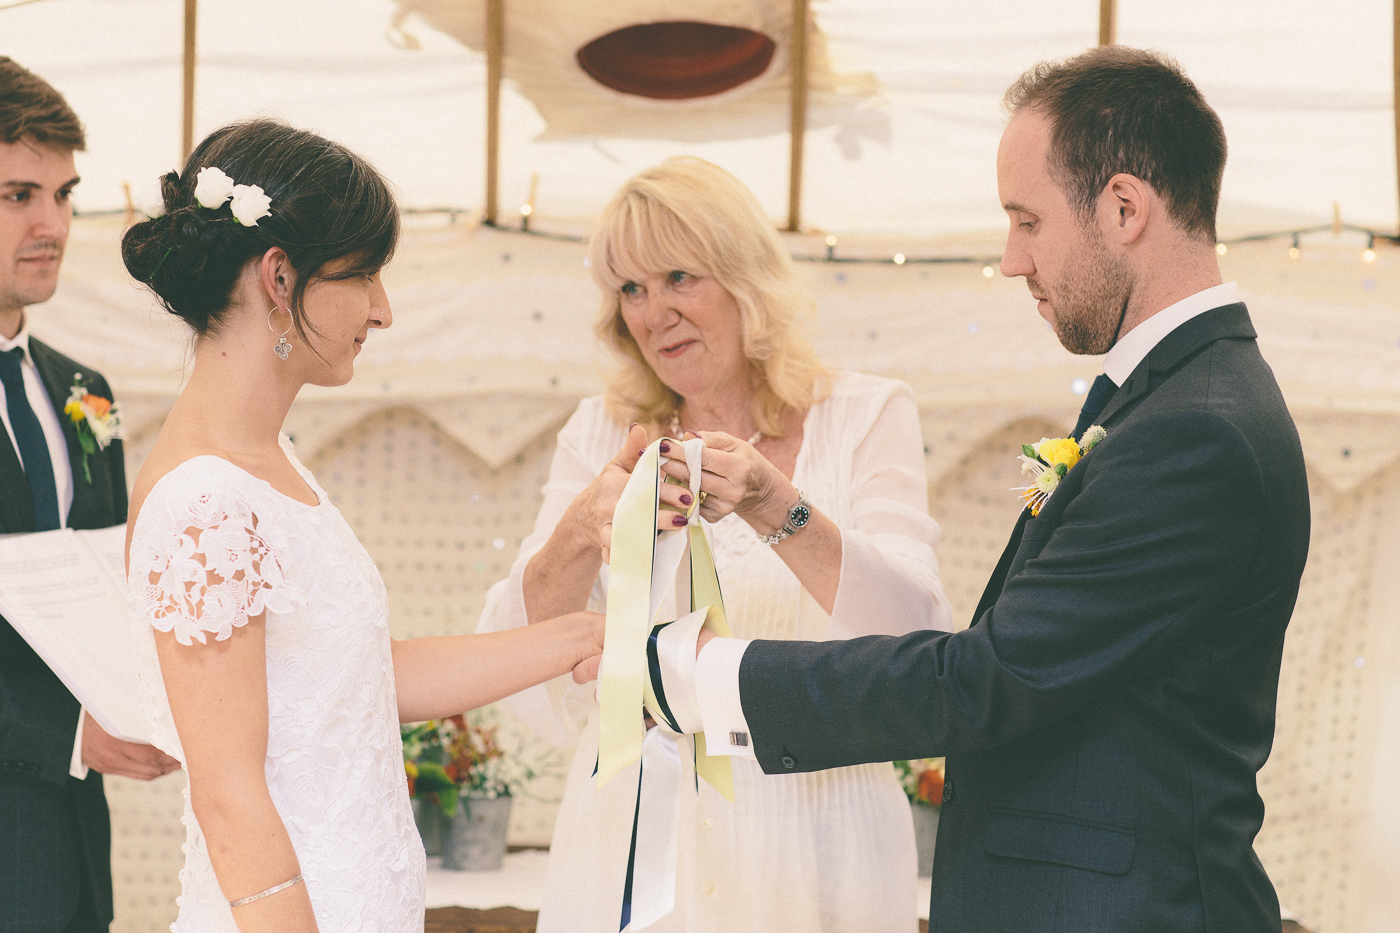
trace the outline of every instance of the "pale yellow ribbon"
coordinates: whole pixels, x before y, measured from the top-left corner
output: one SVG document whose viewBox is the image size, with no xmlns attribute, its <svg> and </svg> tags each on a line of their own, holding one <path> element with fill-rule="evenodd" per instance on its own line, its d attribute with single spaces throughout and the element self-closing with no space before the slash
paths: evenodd
<svg viewBox="0 0 1400 933">
<path fill-rule="evenodd" d="M 684 450 L 690 471 L 691 522 L 684 530 L 656 532 L 661 481 L 659 440 L 648 446 L 637 463 L 615 510 L 613 521 L 604 648 L 599 675 L 599 747 L 596 785 L 600 787 L 641 758 L 645 728 L 638 710 L 644 705 L 658 722 L 663 720 L 648 678 L 647 641 L 658 618 L 661 599 L 674 582 L 672 567 L 678 566 L 691 611 L 708 609 L 704 627 L 723 637 L 730 637 L 712 552 L 698 518 L 701 440 L 680 441 L 662 439 Z M 728 800 L 735 799 L 729 756 L 707 756 L 703 732 L 695 735 L 695 772 Z"/>
</svg>

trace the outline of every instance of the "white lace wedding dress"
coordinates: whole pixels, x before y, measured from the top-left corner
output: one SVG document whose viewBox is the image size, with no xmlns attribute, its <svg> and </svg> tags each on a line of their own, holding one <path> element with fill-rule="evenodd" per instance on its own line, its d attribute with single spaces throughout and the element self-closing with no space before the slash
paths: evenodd
<svg viewBox="0 0 1400 933">
<path fill-rule="evenodd" d="M 153 631 L 171 632 L 192 651 L 214 640 L 252 636 L 240 629 L 251 618 L 266 612 L 269 735 L 265 771 L 270 794 L 292 840 L 321 931 L 419 932 L 424 925 L 425 856 L 412 816 L 402 761 L 385 592 L 378 570 L 336 508 L 284 441 L 287 455 L 316 493 L 320 504 L 311 506 L 288 497 L 224 459 L 202 455 L 180 465 L 156 482 L 134 523 L 129 565 L 130 600 L 139 640 L 139 671 L 143 707 L 155 746 L 184 761 L 157 660 Z M 184 818 L 188 830 L 176 933 L 237 933 L 232 913 L 216 879 L 187 791 Z"/>
</svg>

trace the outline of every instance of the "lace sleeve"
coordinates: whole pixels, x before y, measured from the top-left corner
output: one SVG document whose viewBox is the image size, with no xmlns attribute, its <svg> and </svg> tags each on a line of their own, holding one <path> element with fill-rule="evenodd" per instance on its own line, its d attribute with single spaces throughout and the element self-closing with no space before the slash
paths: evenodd
<svg viewBox="0 0 1400 933">
<path fill-rule="evenodd" d="M 129 577 L 134 612 L 157 631 L 174 633 L 179 644 L 206 643 L 207 633 L 221 641 L 231 637 L 233 630 L 267 611 L 287 612 L 294 604 L 287 575 L 279 556 L 286 548 L 285 537 L 277 527 L 260 521 L 249 504 L 231 490 L 167 499 L 163 505 L 148 501 L 159 509 L 149 524 L 143 522 L 140 540 L 132 543 Z"/>
</svg>

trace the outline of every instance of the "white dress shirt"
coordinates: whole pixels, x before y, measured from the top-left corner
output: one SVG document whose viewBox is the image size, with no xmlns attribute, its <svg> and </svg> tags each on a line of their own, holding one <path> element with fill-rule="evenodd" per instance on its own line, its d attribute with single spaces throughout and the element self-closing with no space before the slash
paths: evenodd
<svg viewBox="0 0 1400 933">
<path fill-rule="evenodd" d="M 707 739 L 707 750 L 711 755 L 726 754 L 735 757 L 756 758 L 748 727 L 743 711 L 739 687 L 739 668 L 750 640 L 714 638 L 701 651 L 694 670 L 696 681 L 694 689 Z M 1103 359 L 1105 372 L 1115 384 L 1121 386 L 1152 349 L 1164 338 L 1183 323 L 1206 311 L 1238 302 L 1237 283 L 1230 282 L 1196 293 L 1154 314 L 1122 337 Z M 678 689 L 687 690 L 691 685 L 680 684 Z"/>
<path fill-rule="evenodd" d="M 73 479 L 67 444 L 59 417 L 59 413 L 55 411 L 42 378 L 33 362 L 30 350 L 30 336 L 26 320 L 13 340 L 0 335 L 0 352 L 7 352 L 18 346 L 23 349 L 21 368 L 27 399 L 43 430 L 48 447 L 53 470 L 61 525 L 66 525 L 73 498 Z M 85 780 L 89 769 L 83 764 L 81 752 L 84 715 L 80 708 L 72 756 L 70 762 L 70 775 Z M 0 383 L 0 418 L 17 457 L 19 449 L 8 413 L 8 400 L 4 386 Z"/>
</svg>

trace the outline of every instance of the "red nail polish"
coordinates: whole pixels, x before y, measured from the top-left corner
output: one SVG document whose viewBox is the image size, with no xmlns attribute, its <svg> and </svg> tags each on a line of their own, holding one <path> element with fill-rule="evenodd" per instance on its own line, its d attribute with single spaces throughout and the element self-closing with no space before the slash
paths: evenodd
<svg viewBox="0 0 1400 933">
<path fill-rule="evenodd" d="M 693 501 L 692 497 L 688 494 L 681 494 L 680 500 L 683 505 L 689 506 Z"/>
<path fill-rule="evenodd" d="M 677 527 L 681 527 L 688 524 L 688 519 L 682 515 L 675 515 L 672 520 L 673 525 Z"/>
<path fill-rule="evenodd" d="M 645 454 L 645 449 L 642 449 L 638 451 L 638 455 L 639 457 Z"/>
<path fill-rule="evenodd" d="M 670 449 L 669 445 L 665 443 L 662 443 L 659 448 L 661 453 L 669 453 Z"/>
</svg>

